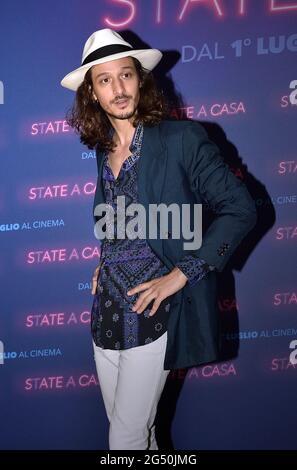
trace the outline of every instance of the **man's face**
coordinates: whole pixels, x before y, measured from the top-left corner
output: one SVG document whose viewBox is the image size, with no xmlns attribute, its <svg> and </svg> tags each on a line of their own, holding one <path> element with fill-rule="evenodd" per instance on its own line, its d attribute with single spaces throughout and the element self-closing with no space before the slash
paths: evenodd
<svg viewBox="0 0 297 470">
<path fill-rule="evenodd" d="M 139 89 L 139 79 L 131 56 L 119 59 L 113 60 L 102 64 L 98 64 L 92 67 L 91 73 L 93 86 L 93 97 L 97 98 L 104 111 L 110 116 L 117 119 L 127 119 L 133 116 L 137 108 L 140 96 Z"/>
</svg>

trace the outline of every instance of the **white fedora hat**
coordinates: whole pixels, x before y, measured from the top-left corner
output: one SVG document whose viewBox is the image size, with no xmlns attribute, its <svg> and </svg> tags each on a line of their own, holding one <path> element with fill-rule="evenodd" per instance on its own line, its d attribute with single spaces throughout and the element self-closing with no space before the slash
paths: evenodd
<svg viewBox="0 0 297 470">
<path fill-rule="evenodd" d="M 81 66 L 66 75 L 60 82 L 62 86 L 71 90 L 76 91 L 79 86 L 83 81 L 87 70 L 94 65 L 129 56 L 132 56 L 138 59 L 141 63 L 143 67 L 150 71 L 158 64 L 162 57 L 162 52 L 156 49 L 135 49 L 127 42 L 115 31 L 109 28 L 105 28 L 94 32 L 87 40 L 84 47 L 82 57 Z"/>
</svg>

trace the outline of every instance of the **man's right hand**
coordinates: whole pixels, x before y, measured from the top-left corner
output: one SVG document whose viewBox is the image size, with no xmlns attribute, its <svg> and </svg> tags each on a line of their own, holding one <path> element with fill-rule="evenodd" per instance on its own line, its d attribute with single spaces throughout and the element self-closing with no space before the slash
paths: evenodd
<svg viewBox="0 0 297 470">
<path fill-rule="evenodd" d="M 92 295 L 95 295 L 97 286 L 98 277 L 100 269 L 100 263 L 96 268 L 93 274 L 92 281 Z"/>
</svg>

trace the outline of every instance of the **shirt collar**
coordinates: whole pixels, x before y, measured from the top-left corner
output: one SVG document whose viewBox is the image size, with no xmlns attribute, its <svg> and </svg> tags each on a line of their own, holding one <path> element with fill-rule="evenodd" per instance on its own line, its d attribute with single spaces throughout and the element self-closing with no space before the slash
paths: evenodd
<svg viewBox="0 0 297 470">
<path fill-rule="evenodd" d="M 122 168 L 125 171 L 129 169 L 135 162 L 140 156 L 141 147 L 143 135 L 143 124 L 141 120 L 135 129 L 131 143 L 129 147 L 131 154 L 123 163 Z M 104 164 L 105 170 L 104 174 L 106 178 L 108 173 L 110 177 L 113 176 L 108 161 L 108 150 L 104 154 Z M 109 136 L 111 139 L 115 131 L 112 126 L 109 131 Z"/>
<path fill-rule="evenodd" d="M 132 152 L 136 151 L 141 144 L 142 139 L 143 127 L 143 123 L 140 121 L 136 128 L 135 128 L 133 136 L 131 143 L 129 147 L 129 150 Z M 109 137 L 112 138 L 114 134 L 115 130 L 111 125 L 111 127 L 109 131 Z"/>
</svg>

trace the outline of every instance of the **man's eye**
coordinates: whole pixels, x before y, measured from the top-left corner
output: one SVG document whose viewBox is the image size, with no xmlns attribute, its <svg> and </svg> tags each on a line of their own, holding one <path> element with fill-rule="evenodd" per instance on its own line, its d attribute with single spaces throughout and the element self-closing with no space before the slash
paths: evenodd
<svg viewBox="0 0 297 470">
<path fill-rule="evenodd" d="M 106 77 L 107 78 L 105 78 L 101 80 L 100 79 L 100 83 L 108 83 L 105 81 L 110 79 Z M 122 74 L 125 76 L 129 76 L 133 75 L 129 72 Z"/>
</svg>

